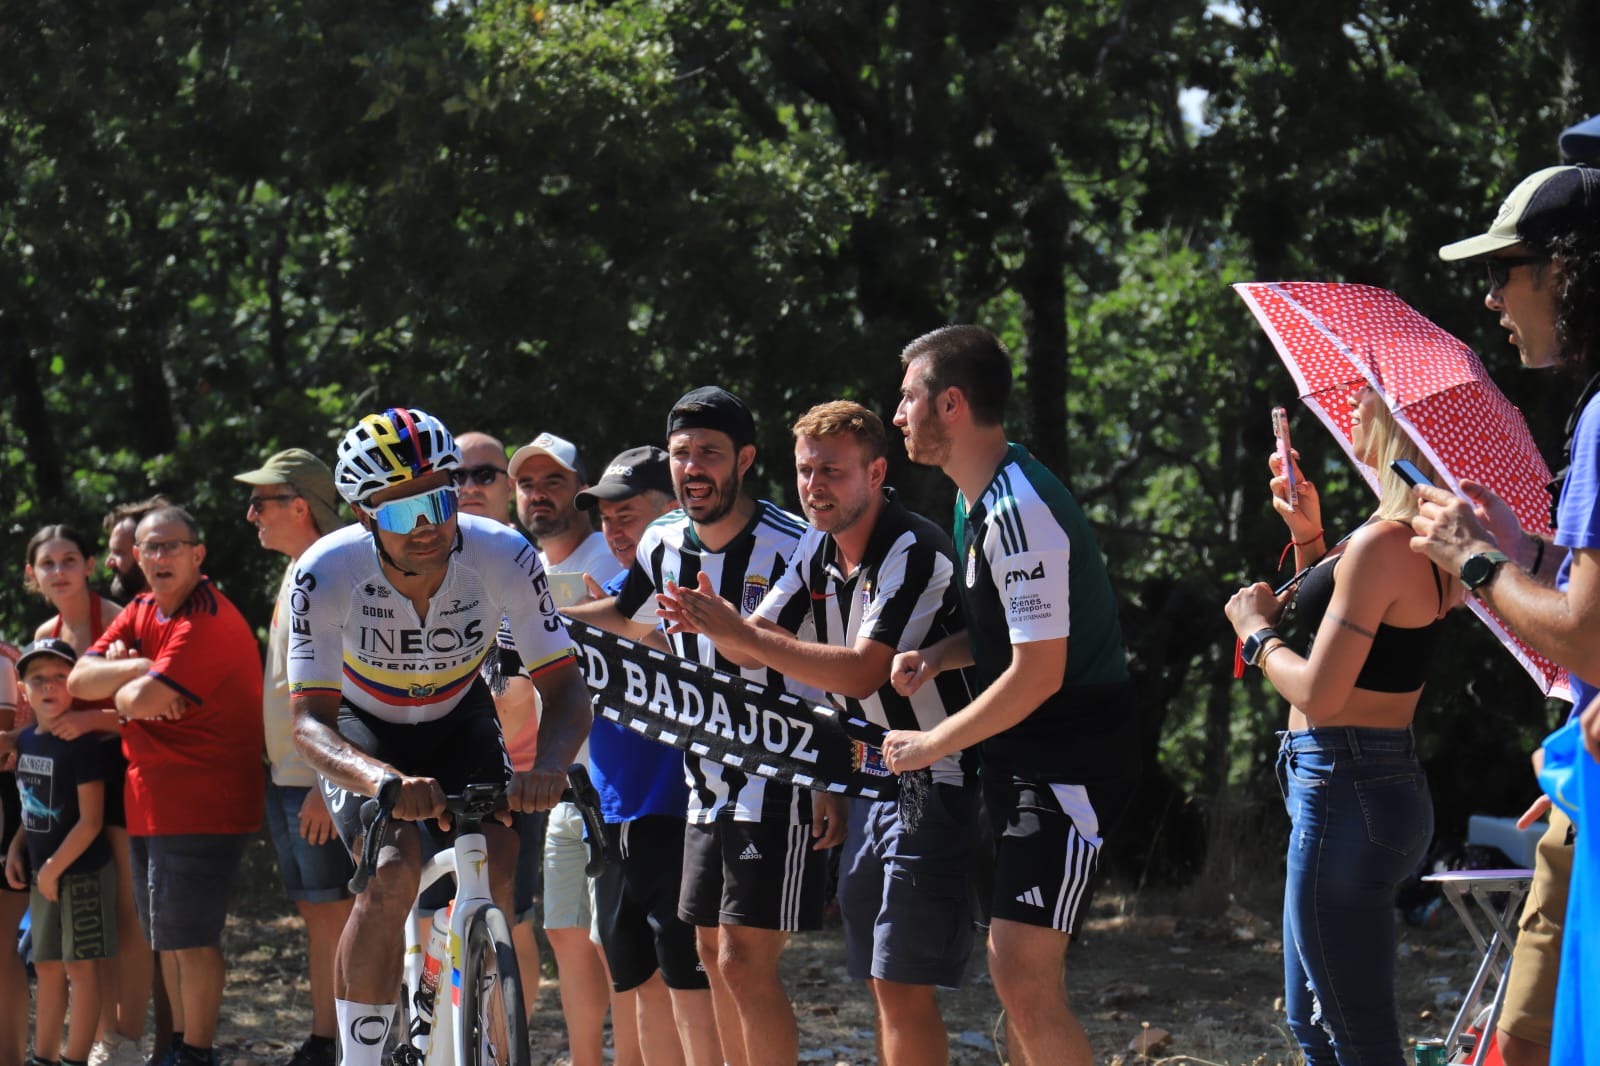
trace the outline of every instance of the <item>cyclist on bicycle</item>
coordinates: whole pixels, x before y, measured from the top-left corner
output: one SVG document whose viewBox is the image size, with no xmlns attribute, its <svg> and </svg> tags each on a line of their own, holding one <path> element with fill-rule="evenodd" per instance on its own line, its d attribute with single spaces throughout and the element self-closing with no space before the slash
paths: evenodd
<svg viewBox="0 0 1600 1066">
<path fill-rule="evenodd" d="M 566 773 L 592 722 L 588 693 L 534 548 L 514 528 L 458 512 L 452 473 L 461 465 L 461 453 L 446 426 L 422 410 L 395 408 L 363 418 L 340 443 L 334 480 L 361 523 L 323 537 L 302 555 L 292 581 L 289 674 L 297 746 L 319 776 L 340 837 L 355 854 L 361 845 L 360 797 L 375 795 L 387 774 L 400 779 L 394 817 L 367 891 L 358 897 L 339 944 L 335 970 L 336 1004 L 346 1066 L 378 1066 L 393 1015 L 402 964 L 404 924 L 418 887 L 423 854 L 416 821 L 444 816 L 444 798 L 475 782 L 508 782 L 512 811 L 546 810 L 559 800 Z M 526 774 L 513 774 L 481 667 L 503 619 L 543 702 L 537 761 Z M 507 826 L 488 824 L 490 883 L 498 907 L 510 914 L 517 837 Z"/>
</svg>

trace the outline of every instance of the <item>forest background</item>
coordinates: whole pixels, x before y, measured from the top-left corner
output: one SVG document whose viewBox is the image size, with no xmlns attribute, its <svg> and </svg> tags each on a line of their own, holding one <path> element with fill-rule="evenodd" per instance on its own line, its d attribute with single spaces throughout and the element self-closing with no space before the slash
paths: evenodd
<svg viewBox="0 0 1600 1066">
<path fill-rule="evenodd" d="M 265 625 L 282 558 L 259 549 L 234 475 L 286 446 L 330 457 L 341 430 L 372 409 L 409 404 L 518 444 L 547 429 L 577 442 L 593 468 L 626 446 L 660 441 L 669 403 L 689 387 L 718 382 L 744 396 L 759 416 L 757 491 L 794 506 L 788 425 L 812 403 L 846 396 L 891 416 L 904 343 L 953 320 L 985 323 L 1012 346 L 1019 378 L 1008 427 L 1067 482 L 1091 516 L 1121 598 L 1147 773 L 1118 840 L 1114 868 L 1137 881 L 1191 878 L 1208 860 L 1219 877 L 1260 876 L 1251 856 L 1280 851 L 1282 814 L 1270 768 L 1283 705 L 1256 677 L 1236 683 L 1222 602 L 1240 583 L 1271 577 L 1286 534 L 1266 502 L 1270 407 L 1287 404 L 1334 536 L 1360 521 L 1371 501 L 1336 445 L 1295 403 L 1293 383 L 1228 283 L 1246 280 L 1348 280 L 1391 288 L 1477 349 L 1530 422 L 1554 468 L 1573 384 L 1558 373 L 1524 374 L 1483 303 L 1482 272 L 1438 261 L 1437 246 L 1481 230 L 1521 175 L 1557 161 L 1557 132 L 1600 107 L 1600 4 L 1589 0 L 974 2 L 659 0 L 559 3 L 282 0 L 0 3 L 0 573 L 0 633 L 20 643 L 48 609 L 21 589 L 24 543 L 38 525 L 65 520 L 96 536 L 108 506 L 161 490 L 191 506 L 206 533 L 209 571 L 257 626 Z M 1416 723 L 1446 841 L 1462 837 L 1468 812 L 1516 813 L 1533 794 L 1524 758 L 1559 713 L 1475 619 L 1457 611 Z M 949 524 L 950 486 L 892 449 L 890 481 L 918 508 Z"/>
</svg>

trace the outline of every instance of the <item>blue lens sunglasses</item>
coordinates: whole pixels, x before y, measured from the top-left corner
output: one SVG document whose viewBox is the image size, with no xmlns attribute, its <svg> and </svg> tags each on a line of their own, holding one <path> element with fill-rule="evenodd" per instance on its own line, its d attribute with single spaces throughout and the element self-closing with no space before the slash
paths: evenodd
<svg viewBox="0 0 1600 1066">
<path fill-rule="evenodd" d="M 427 493 L 391 501 L 375 506 L 363 504 L 363 510 L 373 518 L 377 527 L 384 531 L 404 535 L 413 532 L 419 519 L 426 519 L 430 524 L 438 525 L 450 519 L 458 511 L 458 495 L 453 487 L 445 486 Z"/>
</svg>

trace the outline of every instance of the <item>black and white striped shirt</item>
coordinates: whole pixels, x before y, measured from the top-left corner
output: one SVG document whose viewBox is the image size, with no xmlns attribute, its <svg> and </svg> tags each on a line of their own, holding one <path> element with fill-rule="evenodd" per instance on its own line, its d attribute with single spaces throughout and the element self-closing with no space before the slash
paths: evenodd
<svg viewBox="0 0 1600 1066">
<path fill-rule="evenodd" d="M 926 647 L 963 629 L 954 574 L 954 550 L 949 537 L 932 522 L 907 510 L 889 495 L 874 526 L 860 565 L 848 576 L 839 570 L 837 545 L 831 535 L 808 527 L 790 561 L 790 567 L 753 615 L 793 632 L 812 626 L 820 643 L 852 647 L 861 635 L 901 652 Z M 850 712 L 891 729 L 926 730 L 967 705 L 973 697 L 965 671 L 944 671 L 908 699 L 896 692 L 887 680 L 873 695 L 861 700 L 835 695 Z M 964 782 L 959 757 L 947 756 L 933 765 L 935 781 L 959 785 Z"/>
<path fill-rule="evenodd" d="M 670 512 L 649 525 L 640 539 L 635 560 L 615 601 L 618 611 L 637 622 L 653 626 L 658 623 L 656 595 L 669 582 L 692 587 L 704 571 L 719 594 L 749 616 L 785 573 L 787 561 L 805 529 L 804 521 L 769 502 L 758 500 L 751 523 L 718 552 L 709 551 L 697 538 L 691 520 L 681 509 Z M 810 791 L 748 774 L 716 762 L 691 756 L 686 759 L 690 792 L 688 819 L 700 825 L 720 818 L 744 822 L 775 821 L 794 825 L 811 821 Z M 820 692 L 791 682 L 767 668 L 741 669 L 721 656 L 705 636 L 680 634 L 667 637 L 677 655 L 765 684 L 781 685 L 802 698 L 820 702 Z"/>
</svg>

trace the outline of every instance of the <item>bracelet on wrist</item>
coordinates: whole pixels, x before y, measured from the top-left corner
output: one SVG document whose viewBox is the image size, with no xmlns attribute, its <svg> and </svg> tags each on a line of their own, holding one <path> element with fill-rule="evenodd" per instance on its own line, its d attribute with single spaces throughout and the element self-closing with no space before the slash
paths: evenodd
<svg viewBox="0 0 1600 1066">
<path fill-rule="evenodd" d="M 1278 639 L 1277 641 L 1268 645 L 1260 652 L 1257 662 L 1257 667 L 1270 684 L 1270 677 L 1267 676 L 1266 669 L 1267 660 L 1273 652 L 1287 646 L 1285 641 Z"/>
<path fill-rule="evenodd" d="M 1319 529 L 1315 533 L 1303 540 L 1294 539 L 1293 535 L 1280 554 L 1278 562 L 1278 569 L 1281 570 L 1285 561 L 1292 550 L 1309 546 L 1323 539 L 1325 530 Z"/>
</svg>

